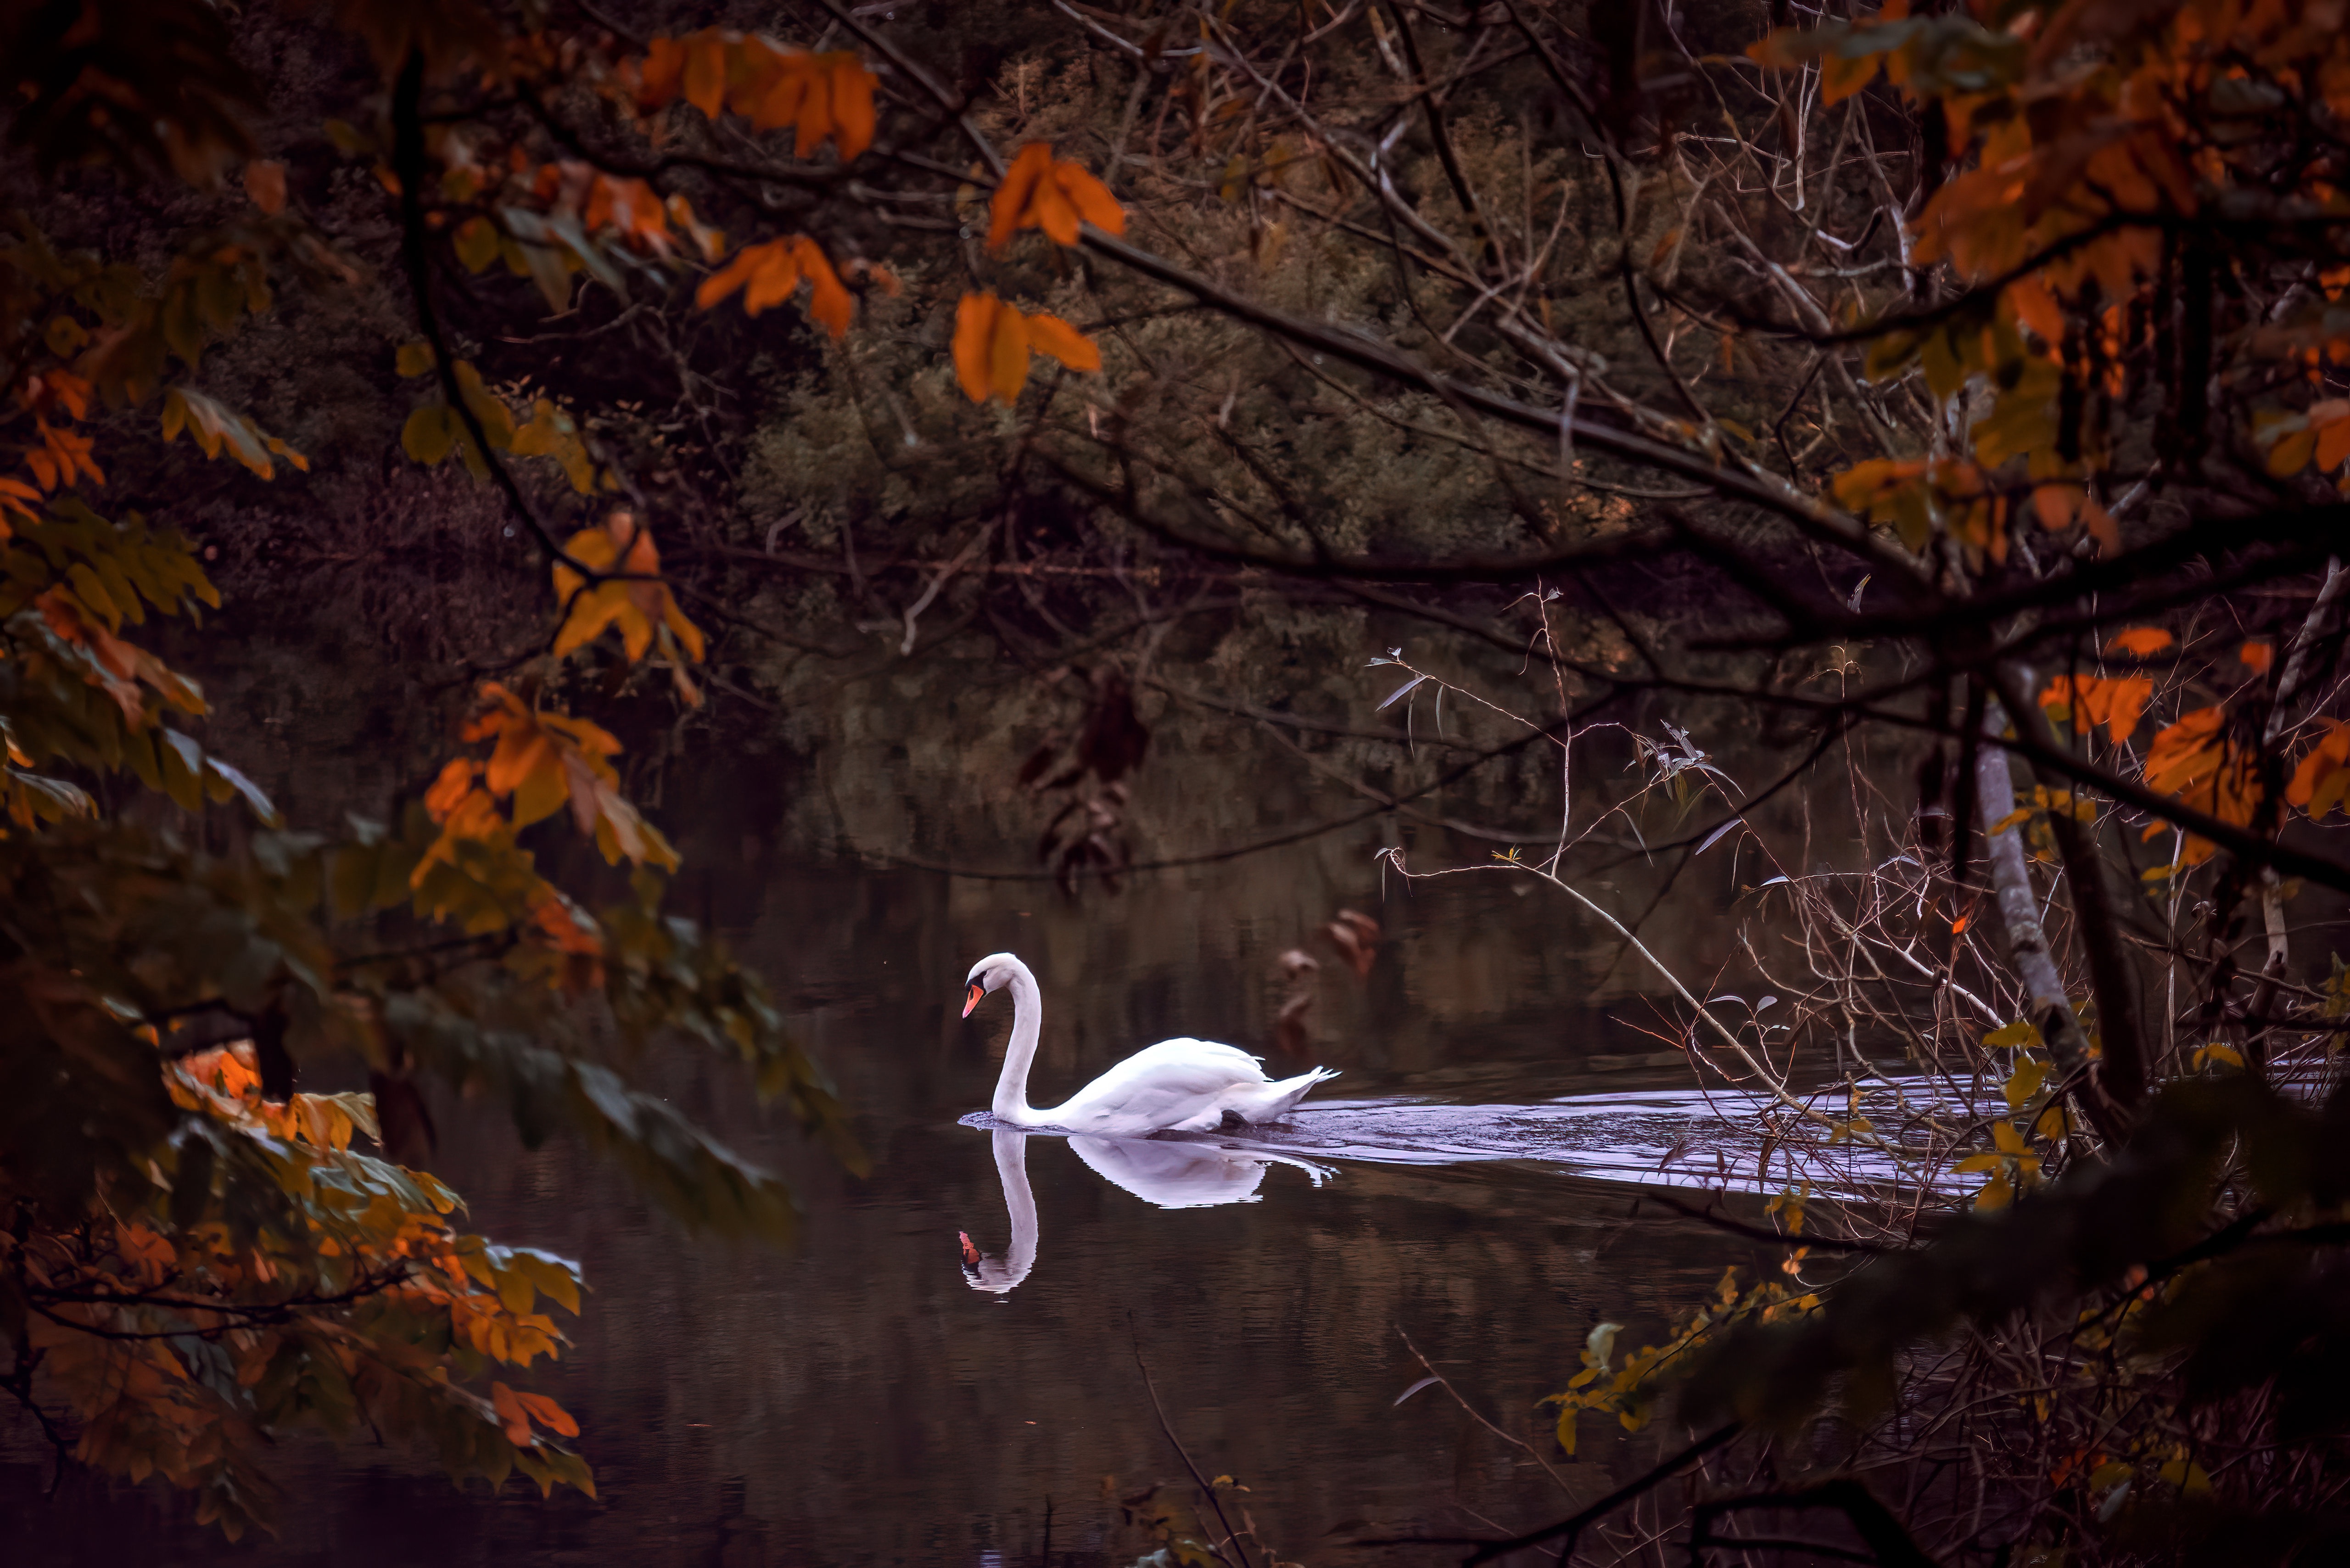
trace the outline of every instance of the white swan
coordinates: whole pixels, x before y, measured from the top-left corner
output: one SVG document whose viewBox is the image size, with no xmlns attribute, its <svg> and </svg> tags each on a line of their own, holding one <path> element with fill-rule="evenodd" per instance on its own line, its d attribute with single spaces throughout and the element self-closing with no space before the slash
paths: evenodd
<svg viewBox="0 0 2350 1568">
<path fill-rule="evenodd" d="M 1009 986 L 1014 1003 L 1014 1028 L 990 1111 L 997 1121 L 1010 1126 L 1055 1129 L 1103 1137 L 1135 1137 L 1163 1131 L 1204 1132 L 1224 1126 L 1228 1118 L 1249 1124 L 1271 1122 L 1287 1114 L 1315 1085 L 1337 1074 L 1321 1067 L 1290 1078 L 1269 1082 L 1256 1058 L 1227 1044 L 1186 1038 L 1171 1039 L 1146 1048 L 1114 1066 L 1058 1107 L 1040 1109 L 1029 1106 L 1025 1089 L 1041 1028 L 1041 996 L 1034 975 L 1021 961 L 1008 952 L 983 957 L 969 972 L 966 1019 L 986 993 Z"/>
</svg>

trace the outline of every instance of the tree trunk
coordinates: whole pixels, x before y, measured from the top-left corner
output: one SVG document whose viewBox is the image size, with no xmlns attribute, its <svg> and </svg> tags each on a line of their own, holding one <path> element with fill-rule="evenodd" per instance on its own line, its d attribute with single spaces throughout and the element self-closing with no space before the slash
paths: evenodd
<svg viewBox="0 0 2350 1568">
<path fill-rule="evenodd" d="M 2263 732 L 2263 750 L 2271 753 L 2292 725 L 2296 701 L 2308 680 L 2313 649 L 2328 635 L 2328 627 L 2350 581 L 2338 558 L 2329 558 L 2324 582 L 2284 656 L 2275 696 Z M 2245 1064 L 2256 1076 L 2264 1075 L 2268 1025 L 2264 1023 L 2288 966 L 2289 946 L 2283 909 L 2282 880 L 2272 867 L 2263 867 L 2258 879 L 2267 952 L 2249 1011 L 2252 1019 L 2245 1037 Z"/>
<path fill-rule="evenodd" d="M 2100 847 L 2095 829 L 2060 810 L 2051 810 L 2051 826 L 2070 894 L 2075 929 L 2089 967 L 2092 992 L 2097 1008 L 2102 1053 L 2095 1078 L 2099 1097 L 2115 1110 L 2116 1120 L 2125 1126 L 2145 1094 L 2147 1081 L 2139 980 L 2122 940 L 2122 929 L 2131 907 L 2129 892 L 2116 892 L 2109 863 Z M 2043 745 L 2060 750 L 2065 743 L 2033 700 L 2033 679 L 2028 670 L 2000 671 L 1994 688 L 2009 704 L 2019 734 L 2028 727 Z"/>
<path fill-rule="evenodd" d="M 2110 1144 L 2126 1132 L 2127 1117 L 2106 1097 L 2093 1071 L 2089 1047 L 2049 948 L 2019 826 L 1998 826 L 2016 807 L 2008 753 L 1999 741 L 2008 723 L 2000 703 L 1987 702 L 1975 773 L 1977 807 L 1984 834 L 1984 852 L 2015 972 L 2027 995 L 2030 1018 L 2039 1029 L 2061 1076 L 2078 1085 L 2076 1098 L 2090 1122 Z"/>
</svg>

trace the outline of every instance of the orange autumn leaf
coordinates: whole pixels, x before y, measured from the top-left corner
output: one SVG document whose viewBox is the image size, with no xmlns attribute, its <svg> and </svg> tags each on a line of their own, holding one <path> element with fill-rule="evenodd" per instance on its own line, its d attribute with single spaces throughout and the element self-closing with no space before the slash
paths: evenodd
<svg viewBox="0 0 2350 1568">
<path fill-rule="evenodd" d="M 879 79 L 853 52 L 813 53 L 729 29 L 709 28 L 681 37 L 655 37 L 636 67 L 639 107 L 650 112 L 682 98 L 712 120 L 729 109 L 762 131 L 790 126 L 795 130 L 795 157 L 809 158 L 827 139 L 832 140 L 844 164 L 870 147 L 877 124 L 874 94 Z"/>
<path fill-rule="evenodd" d="M 492 1384 L 493 1406 L 506 1439 L 517 1448 L 527 1448 L 533 1444 L 529 1417 L 519 1396 L 501 1380 Z"/>
<path fill-rule="evenodd" d="M 1026 327 L 1031 349 L 1052 356 L 1069 369 L 1086 372 L 1099 371 L 1101 361 L 1098 345 L 1056 317 L 1040 314 L 1026 317 Z"/>
<path fill-rule="evenodd" d="M 2239 659 L 2256 673 L 2266 675 L 2273 660 L 2272 644 L 2259 640 L 2247 640 L 2239 650 Z"/>
<path fill-rule="evenodd" d="M 656 648 L 674 663 L 681 658 L 699 662 L 704 654 L 703 634 L 683 613 L 667 585 L 660 580 L 660 562 L 649 525 L 643 525 L 627 510 L 614 512 L 603 526 L 579 531 L 565 544 L 568 559 L 594 572 L 620 574 L 593 585 L 569 563 L 559 559 L 553 566 L 554 587 L 565 617 L 552 650 L 560 659 L 597 639 L 608 627 L 620 630 L 625 654 L 633 664 Z"/>
<path fill-rule="evenodd" d="M 791 296 L 804 279 L 810 286 L 808 314 L 837 338 L 846 335 L 855 302 L 820 247 L 806 235 L 793 235 L 743 248 L 727 265 L 705 279 L 695 292 L 696 307 L 707 309 L 741 289 L 746 315 L 754 316 Z"/>
<path fill-rule="evenodd" d="M 2127 629 L 2116 635 L 2106 643 L 2105 650 L 2108 654 L 2125 652 L 2142 658 L 2151 656 L 2172 645 L 2174 639 L 2171 633 L 2162 628 L 2140 627 Z"/>
<path fill-rule="evenodd" d="M 2222 821 L 2240 826 L 2251 823 L 2262 797 L 2258 759 L 2251 750 L 2225 734 L 2226 709 L 2216 705 L 2190 711 L 2156 735 L 2146 758 L 2145 779 L 2149 786 Z M 2189 835 L 2181 858 L 2188 865 L 2200 864 L 2216 851 L 2212 843 Z M 2148 838 L 2164 830 L 2158 821 L 2147 829 Z"/>
<path fill-rule="evenodd" d="M 246 164 L 243 178 L 244 187 L 250 200 L 265 214 L 275 216 L 284 210 L 287 196 L 285 163 L 276 161 L 252 160 Z"/>
<path fill-rule="evenodd" d="M 2067 708 L 2074 732 L 2085 734 L 2099 723 L 2106 726 L 2113 742 L 2123 742 L 2134 732 L 2153 693 L 2153 680 L 2143 676 L 2108 677 L 2057 675 L 2037 699 L 2042 708 Z"/>
<path fill-rule="evenodd" d="M 2310 426 L 2315 436 L 2314 452 L 2315 463 L 2321 471 L 2331 471 L 2350 460 L 2350 399 L 2331 399 L 2314 404 L 2308 411 Z"/>
<path fill-rule="evenodd" d="M 629 860 L 675 868 L 677 853 L 622 795 L 610 759 L 621 751 L 619 741 L 590 721 L 536 707 L 499 681 L 480 688 L 481 708 L 460 732 L 467 742 L 494 742 L 487 763 L 460 757 L 444 769 L 426 801 L 442 832 L 411 873 L 410 886 L 422 894 L 439 865 L 459 866 L 466 841 L 495 841 L 552 815 L 567 805 L 577 829 L 592 837 L 608 863 Z M 533 922 L 560 951 L 600 952 L 591 921 L 573 909 L 548 909 L 547 901 L 561 896 L 543 882 L 533 902 Z M 509 801 L 510 816 L 498 811 L 500 799 Z"/>
<path fill-rule="evenodd" d="M 1021 229 L 1040 228 L 1059 245 L 1074 246 L 1077 242 L 1080 223 L 1089 223 L 1108 234 L 1123 234 L 1126 226 L 1124 211 L 1105 184 L 1076 162 L 1054 160 L 1049 144 L 1038 142 L 1022 148 L 992 197 L 988 245 L 998 251 Z"/>
<path fill-rule="evenodd" d="M 152 688 L 172 705 L 190 713 L 202 714 L 207 710 L 198 690 L 154 655 L 113 635 L 112 628 L 120 624 L 120 614 L 103 615 L 66 584 L 57 584 L 43 591 L 32 603 L 48 630 L 57 639 L 86 649 L 92 663 L 82 678 L 116 701 L 126 721 L 137 728 L 147 722 L 140 681 Z"/>
<path fill-rule="evenodd" d="M 2049 483 L 2036 486 L 2033 493 L 2033 507 L 2044 528 L 2056 533 L 2078 524 L 2084 524 L 2103 553 L 2112 554 L 2120 548 L 2118 525 L 2103 505 L 2078 485 Z"/>
<path fill-rule="evenodd" d="M 423 803 L 434 822 L 445 822 L 472 791 L 473 783 L 480 771 L 480 765 L 473 758 L 459 757 L 450 762 L 425 794 Z"/>
<path fill-rule="evenodd" d="M 2324 720 L 2325 732 L 2315 746 L 2301 759 L 2286 789 L 2287 803 L 2306 812 L 2313 820 L 2319 819 L 2336 808 L 2350 810 L 2350 725 L 2334 720 Z"/>
<path fill-rule="evenodd" d="M 989 294 L 964 294 L 959 305 L 951 353 L 962 391 L 974 402 L 983 402 L 991 394 L 1008 403 L 1015 402 L 1027 374 L 1031 351 L 1050 355 L 1073 370 L 1098 371 L 1101 361 L 1097 345 L 1060 318 L 1045 314 L 1027 316 Z"/>
<path fill-rule="evenodd" d="M 580 1433 L 577 1421 L 550 1397 L 532 1393 L 517 1393 L 516 1399 L 536 1423 L 561 1436 L 577 1437 Z"/>
</svg>

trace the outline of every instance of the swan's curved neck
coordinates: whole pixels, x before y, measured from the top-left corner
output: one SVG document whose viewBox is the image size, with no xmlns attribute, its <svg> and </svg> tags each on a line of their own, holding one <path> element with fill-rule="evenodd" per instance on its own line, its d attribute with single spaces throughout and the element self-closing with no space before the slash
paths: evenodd
<svg viewBox="0 0 2350 1568">
<path fill-rule="evenodd" d="M 1035 978 L 1024 965 L 1014 960 L 1011 961 L 1012 976 L 1004 987 L 1012 995 L 1014 1012 L 1014 1026 L 991 1107 L 992 1115 L 999 1121 L 1016 1126 L 1045 1126 L 1043 1116 L 1027 1103 L 1027 1080 L 1038 1044 L 1041 1028 L 1041 998 Z"/>
</svg>

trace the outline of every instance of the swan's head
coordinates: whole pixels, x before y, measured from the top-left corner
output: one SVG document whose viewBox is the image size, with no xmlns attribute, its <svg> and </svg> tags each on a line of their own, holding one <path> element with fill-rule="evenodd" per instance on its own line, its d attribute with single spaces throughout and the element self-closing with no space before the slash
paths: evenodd
<svg viewBox="0 0 2350 1568">
<path fill-rule="evenodd" d="M 985 994 L 999 989 L 1024 969 L 1014 956 L 1006 951 L 984 957 L 972 966 L 966 979 L 966 998 L 962 1015 L 967 1018 Z"/>
</svg>

